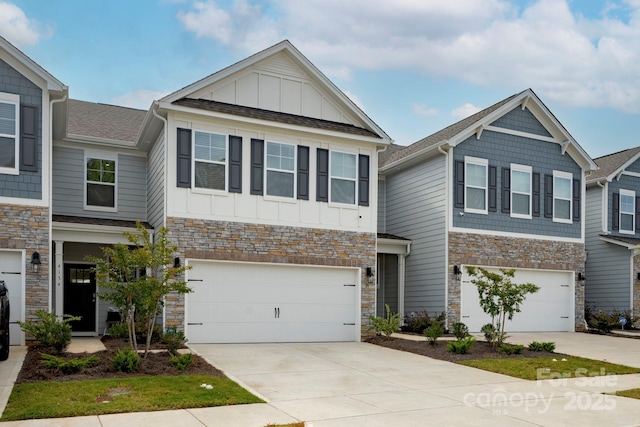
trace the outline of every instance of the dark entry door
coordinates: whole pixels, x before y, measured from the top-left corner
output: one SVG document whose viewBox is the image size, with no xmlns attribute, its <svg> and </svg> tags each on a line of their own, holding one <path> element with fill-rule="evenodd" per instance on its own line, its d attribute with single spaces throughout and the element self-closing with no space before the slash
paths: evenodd
<svg viewBox="0 0 640 427">
<path fill-rule="evenodd" d="M 73 332 L 96 332 L 96 284 L 95 275 L 92 271 L 93 265 L 75 264 L 65 264 L 65 269 L 64 308 L 64 313 L 76 316 L 81 316 L 81 320 L 73 322 L 71 324 Z"/>
</svg>

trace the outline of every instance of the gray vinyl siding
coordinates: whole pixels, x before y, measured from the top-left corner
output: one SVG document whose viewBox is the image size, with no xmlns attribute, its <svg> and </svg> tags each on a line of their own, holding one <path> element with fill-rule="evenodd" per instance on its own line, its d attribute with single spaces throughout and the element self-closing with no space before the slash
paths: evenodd
<svg viewBox="0 0 640 427">
<path fill-rule="evenodd" d="M 378 217 L 377 226 L 377 231 L 381 233 L 386 232 L 386 216 L 385 218 L 386 210 L 386 183 L 384 177 L 379 177 L 378 182 L 378 208 L 377 213 Z"/>
<path fill-rule="evenodd" d="M 601 223 L 602 217 L 602 194 L 604 190 L 599 187 L 592 187 L 587 190 L 586 237 L 586 242 L 587 257 L 585 273 L 585 303 L 595 310 L 618 310 L 622 311 L 630 309 L 631 257 L 631 251 L 623 247 L 602 241 L 599 236 L 603 232 Z"/>
<path fill-rule="evenodd" d="M 162 133 L 147 156 L 147 168 L 149 172 L 147 177 L 148 197 L 147 201 L 148 211 L 148 222 L 156 229 L 164 224 L 164 199 L 165 179 L 166 181 L 164 166 L 165 157 L 164 142 L 164 137 Z"/>
<path fill-rule="evenodd" d="M 445 188 L 446 164 L 444 155 L 438 156 L 394 175 L 387 176 L 386 182 L 387 198 L 386 231 L 391 234 L 410 237 L 412 241 L 411 254 L 406 258 L 405 285 L 405 314 L 425 310 L 434 314 L 442 312 L 445 308 L 445 285 L 446 221 Z"/>
<path fill-rule="evenodd" d="M 608 185 L 609 192 L 608 197 L 608 229 L 612 235 L 628 237 L 640 237 L 640 232 L 636 232 L 635 235 L 621 233 L 617 230 L 613 230 L 612 226 L 613 208 L 612 193 L 619 193 L 621 189 L 635 191 L 636 197 L 640 197 L 640 178 L 622 174 L 619 180 L 613 179 Z M 626 169 L 631 171 L 631 168 Z"/>
<path fill-rule="evenodd" d="M 42 199 L 42 187 L 43 183 L 42 172 L 42 90 L 32 82 L 13 68 L 4 61 L 0 59 L 0 92 L 20 95 L 20 105 L 26 105 L 37 106 L 37 112 L 38 116 L 37 123 L 37 149 L 38 155 L 37 168 L 36 172 L 19 171 L 19 175 L 0 174 L 0 197 L 7 197 L 40 200 Z"/>
<path fill-rule="evenodd" d="M 127 220 L 136 220 L 147 221 L 146 208 L 147 193 L 146 186 L 147 179 L 146 172 L 146 158 L 142 156 L 133 156 L 122 154 L 117 154 L 117 175 L 116 179 L 117 191 L 117 212 L 109 212 L 88 210 L 84 210 L 84 187 L 85 183 L 84 168 L 84 150 L 64 147 L 54 147 L 53 158 L 53 193 L 52 208 L 53 214 L 97 218 Z"/>
<path fill-rule="evenodd" d="M 490 212 L 486 214 L 478 214 L 466 212 L 461 216 L 462 209 L 454 209 L 453 216 L 453 223 L 454 227 L 559 237 L 570 238 L 581 238 L 581 221 L 575 221 L 571 224 L 555 222 L 550 218 L 544 218 L 544 174 L 552 175 L 554 170 L 571 173 L 574 179 L 581 179 L 582 171 L 578 164 L 567 154 L 562 154 L 560 145 L 553 143 L 507 134 L 484 130 L 479 141 L 475 135 L 464 141 L 453 149 L 454 160 L 463 161 L 465 156 L 487 159 L 490 166 L 497 166 L 497 212 Z M 533 172 L 540 174 L 540 188 L 541 192 L 540 211 L 540 216 L 529 219 L 512 218 L 509 213 L 501 213 L 502 199 L 502 168 L 511 168 L 511 163 L 522 165 L 531 166 Z"/>
</svg>

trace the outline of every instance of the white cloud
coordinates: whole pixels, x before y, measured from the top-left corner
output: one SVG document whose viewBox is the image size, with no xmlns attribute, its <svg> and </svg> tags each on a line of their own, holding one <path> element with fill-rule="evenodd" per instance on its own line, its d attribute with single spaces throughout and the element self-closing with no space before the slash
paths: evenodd
<svg viewBox="0 0 640 427">
<path fill-rule="evenodd" d="M 466 103 L 459 107 L 452 110 L 451 114 L 456 120 L 461 120 L 474 114 L 480 111 L 482 108 L 477 107 L 470 103 Z"/>
<path fill-rule="evenodd" d="M 364 105 L 360 99 L 354 94 L 348 91 L 344 91 L 345 95 L 355 104 L 362 110 L 365 111 Z"/>
<path fill-rule="evenodd" d="M 439 111 L 435 108 L 430 108 L 426 105 L 425 104 L 413 103 L 412 106 L 412 112 L 417 115 L 419 116 L 426 117 L 430 117 L 436 115 Z"/>
<path fill-rule="evenodd" d="M 5 2 L 0 0 L 0 35 L 16 46 L 21 47 L 37 44 L 40 39 L 52 37 L 53 29 L 27 17 L 23 10 L 11 3 Z"/>
<path fill-rule="evenodd" d="M 139 109 L 148 110 L 152 102 L 165 96 L 170 92 L 161 92 L 142 89 L 140 89 L 112 98 L 110 102 L 114 105 L 116 105 Z"/>
<path fill-rule="evenodd" d="M 350 78 L 357 69 L 378 70 L 408 70 L 434 77 L 511 90 L 515 92 L 531 87 L 541 96 L 569 106 L 610 107 L 629 112 L 640 112 L 640 25 L 640 0 L 625 0 L 585 6 L 596 9 L 595 18 L 587 18 L 580 13 L 571 10 L 572 0 L 532 0 L 520 8 L 511 0 L 399 0 L 391 2 L 387 0 L 277 0 L 270 1 L 234 0 L 225 8 L 220 0 L 193 1 L 190 9 L 179 14 L 178 19 L 198 37 L 207 37 L 250 54 L 287 37 L 318 66 L 331 77 Z"/>
</svg>

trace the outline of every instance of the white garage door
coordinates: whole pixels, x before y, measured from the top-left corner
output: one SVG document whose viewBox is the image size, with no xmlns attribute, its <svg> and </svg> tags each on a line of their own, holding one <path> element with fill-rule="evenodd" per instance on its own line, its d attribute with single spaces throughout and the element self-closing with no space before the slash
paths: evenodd
<svg viewBox="0 0 640 427">
<path fill-rule="evenodd" d="M 516 270 L 514 283 L 532 283 L 540 287 L 539 292 L 527 296 L 521 307 L 521 312 L 514 314 L 513 320 L 507 322 L 505 326 L 505 332 L 574 331 L 573 272 L 568 272 L 541 270 Z M 461 296 L 462 305 L 461 309 L 462 317 L 462 322 L 468 326 L 470 331 L 478 332 L 483 325 L 491 321 L 490 317 L 484 313 L 479 304 L 478 292 L 476 286 L 472 284 L 464 266 L 463 268 Z M 497 268 L 487 268 L 491 271 L 498 272 Z"/>
<path fill-rule="evenodd" d="M 194 291 L 186 296 L 186 334 L 190 343 L 231 343 L 286 342 L 353 341 L 359 338 L 359 269 L 208 261 L 188 261 L 193 268 L 187 272 L 190 287 Z"/>
<path fill-rule="evenodd" d="M 18 320 L 23 321 L 24 291 L 23 282 L 24 274 L 22 267 L 22 253 L 14 251 L 0 251 L 0 280 L 4 280 L 9 289 L 10 313 L 10 345 L 24 345 L 24 334 L 17 323 Z"/>
</svg>

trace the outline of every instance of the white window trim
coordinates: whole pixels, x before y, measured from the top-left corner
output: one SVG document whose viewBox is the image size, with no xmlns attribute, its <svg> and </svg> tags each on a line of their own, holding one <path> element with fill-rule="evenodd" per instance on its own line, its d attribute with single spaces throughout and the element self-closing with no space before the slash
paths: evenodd
<svg viewBox="0 0 640 427">
<path fill-rule="evenodd" d="M 329 155 L 329 163 L 328 178 L 329 176 L 328 187 L 329 203 L 341 206 L 356 207 L 358 206 L 358 154 L 351 152 L 335 150 L 330 150 Z M 331 172 L 332 170 L 332 153 L 339 153 L 344 154 L 351 155 L 355 157 L 355 169 L 356 171 L 354 179 L 342 177 L 335 177 L 335 179 L 354 182 L 354 203 L 349 203 L 337 202 L 332 200 L 332 181 L 334 178 Z"/>
<path fill-rule="evenodd" d="M 98 152 L 85 151 L 84 160 L 84 178 L 83 182 L 84 200 L 84 210 L 92 211 L 111 212 L 117 212 L 118 208 L 118 173 L 119 163 L 117 154 Z M 87 179 L 87 160 L 90 159 L 109 160 L 115 162 L 115 171 L 114 195 L 114 207 L 106 207 L 90 205 L 87 202 L 87 185 L 89 181 Z M 110 186 L 113 184 L 101 182 L 96 184 Z"/>
<path fill-rule="evenodd" d="M 553 170 L 553 178 L 554 182 L 552 202 L 553 204 L 553 222 L 572 224 L 573 222 L 572 217 L 573 219 L 573 174 L 566 172 Z M 569 181 L 570 195 L 568 200 L 569 202 L 569 219 L 561 218 L 557 218 L 556 215 L 555 203 L 556 199 L 562 200 L 566 200 L 568 199 L 557 197 L 556 194 L 555 177 L 559 178 L 568 179 Z"/>
<path fill-rule="evenodd" d="M 294 144 L 285 143 L 276 141 L 266 141 L 266 144 L 264 152 L 264 166 L 263 193 L 265 197 L 278 199 L 289 200 L 297 198 L 297 162 L 298 164 L 297 146 Z M 294 160 L 293 171 L 268 167 L 268 145 L 270 143 L 290 146 L 294 148 Z M 293 191 L 291 197 L 272 195 L 267 194 L 268 178 L 268 171 L 272 171 L 293 174 Z"/>
<path fill-rule="evenodd" d="M 635 191 L 620 189 L 619 191 L 620 197 L 619 204 L 620 202 L 619 210 L 619 233 L 624 234 L 635 235 L 635 208 L 636 210 L 635 201 L 636 203 L 635 196 Z M 621 207 L 622 205 L 622 197 L 623 195 L 631 197 L 633 202 L 632 213 L 624 213 L 626 215 L 631 215 L 632 219 L 632 230 L 622 230 L 622 217 L 623 213 Z"/>
<path fill-rule="evenodd" d="M 465 156 L 464 159 L 465 170 L 464 171 L 465 175 L 464 208 L 464 212 L 480 214 L 488 215 L 488 176 L 489 172 L 488 167 L 488 161 L 487 159 Z M 485 198 L 484 204 L 485 208 L 483 209 L 479 209 L 471 208 L 467 207 L 467 197 L 468 193 L 467 188 L 482 188 L 482 187 L 472 186 L 468 184 L 468 180 L 467 165 L 472 164 L 486 167 L 485 168 L 485 181 L 483 189 Z"/>
<path fill-rule="evenodd" d="M 20 96 L 16 94 L 12 94 L 0 92 L 0 101 L 4 103 L 15 104 L 15 111 L 16 119 L 15 128 L 15 135 L 7 134 L 0 134 L 0 137 L 13 138 L 14 142 L 15 166 L 12 168 L 4 167 L 0 167 L 0 174 L 15 175 L 19 175 L 20 158 L 19 157 L 20 149 L 19 151 L 20 133 Z"/>
<path fill-rule="evenodd" d="M 213 131 L 198 129 L 193 129 L 192 134 L 191 149 L 193 154 L 191 168 L 191 174 L 192 190 L 196 192 L 211 193 L 228 193 L 229 167 L 229 135 L 224 134 Z M 196 132 L 222 136 L 225 138 L 225 161 L 223 162 L 204 160 L 196 158 L 195 149 L 195 138 Z M 221 164 L 225 166 L 225 182 L 224 189 L 213 189 L 202 187 L 196 187 L 195 166 L 196 162 L 216 164 Z"/>
<path fill-rule="evenodd" d="M 511 209 L 510 216 L 514 218 L 527 219 L 532 219 L 532 167 L 527 165 L 511 164 L 510 167 L 511 180 L 510 203 Z M 516 192 L 514 189 L 513 180 L 513 172 L 515 171 L 528 173 L 529 177 L 529 193 Z M 513 194 L 525 194 L 528 196 L 529 202 L 528 210 L 529 214 L 522 214 L 513 212 Z"/>
</svg>

